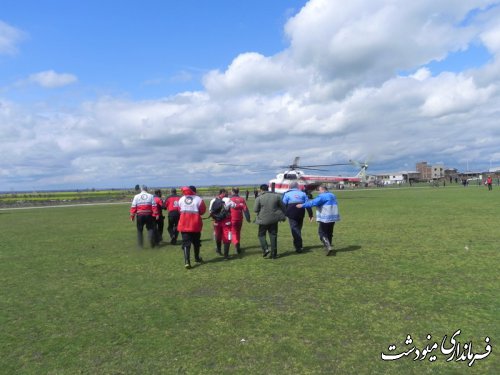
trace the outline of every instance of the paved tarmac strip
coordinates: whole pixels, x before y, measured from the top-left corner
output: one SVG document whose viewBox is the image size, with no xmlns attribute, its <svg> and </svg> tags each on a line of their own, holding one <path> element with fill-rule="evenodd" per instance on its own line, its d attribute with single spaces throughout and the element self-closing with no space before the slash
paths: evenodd
<svg viewBox="0 0 500 375">
<path fill-rule="evenodd" d="M 107 202 L 105 203 L 92 203 L 70 204 L 53 205 L 41 206 L 19 207 L 0 208 L 0 211 L 21 210 L 37 209 L 54 208 L 76 207 L 85 206 L 89 206 L 110 205 L 116 205 L 120 204 L 124 205 L 125 204 L 130 205 L 130 202 Z"/>
</svg>

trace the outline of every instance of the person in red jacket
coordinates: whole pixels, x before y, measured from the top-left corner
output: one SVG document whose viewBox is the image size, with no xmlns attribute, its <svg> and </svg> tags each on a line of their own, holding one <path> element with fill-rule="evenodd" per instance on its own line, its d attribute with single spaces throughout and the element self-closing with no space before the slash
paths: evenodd
<svg viewBox="0 0 500 375">
<path fill-rule="evenodd" d="M 234 206 L 233 202 L 228 199 L 226 189 L 223 188 L 219 190 L 219 194 L 211 201 L 209 206 L 210 216 L 213 220 L 214 235 L 216 243 L 216 253 L 222 256 L 221 249 L 222 243 L 224 246 L 224 257 L 227 261 L 229 258 L 229 250 L 231 242 L 231 220 L 230 207 Z"/>
<path fill-rule="evenodd" d="M 162 199 L 162 193 L 160 189 L 158 189 L 154 191 L 154 199 L 156 203 L 158 212 L 158 217 L 155 223 L 155 235 L 156 245 L 160 245 L 161 241 L 163 241 L 163 237 L 164 221 L 165 217 L 163 215 L 162 208 L 163 210 L 164 203 Z"/>
<path fill-rule="evenodd" d="M 203 225 L 202 216 L 206 211 L 206 206 L 202 198 L 196 195 L 196 188 L 192 186 L 181 188 L 183 195 L 179 200 L 180 219 L 179 220 L 178 229 L 182 237 L 182 245 L 184 256 L 185 269 L 191 269 L 190 256 L 191 243 L 194 249 L 195 262 L 200 263 L 204 260 L 200 257 L 201 237 L 201 233 Z"/>
<path fill-rule="evenodd" d="M 178 225 L 180 216 L 179 207 L 179 201 L 181 196 L 177 194 L 177 190 L 174 188 L 170 190 L 171 194 L 165 200 L 165 208 L 168 212 L 168 225 L 167 229 L 169 233 L 170 237 L 170 242 L 172 245 L 176 245 L 179 232 L 178 231 Z"/>
<path fill-rule="evenodd" d="M 235 205 L 231 207 L 230 212 L 231 224 L 232 242 L 235 247 L 237 254 L 241 253 L 240 239 L 241 235 L 241 231 L 243 220 L 243 216 L 245 216 L 246 221 L 250 223 L 250 214 L 246 202 L 244 198 L 239 196 L 239 187 L 232 187 L 232 195 L 230 199 Z"/>
<path fill-rule="evenodd" d="M 493 190 L 492 189 L 492 185 L 493 181 L 491 176 L 489 174 L 486 181 L 486 184 L 488 188 L 489 191 Z"/>
<path fill-rule="evenodd" d="M 157 205 L 152 194 L 148 194 L 146 185 L 143 185 L 140 193 L 134 196 L 130 210 L 130 218 L 132 222 L 137 217 L 136 223 L 137 229 L 138 247 L 143 248 L 143 229 L 145 225 L 148 232 L 148 237 L 151 247 L 155 247 L 156 241 L 154 234 L 154 222 L 158 217 L 158 212 Z"/>
</svg>

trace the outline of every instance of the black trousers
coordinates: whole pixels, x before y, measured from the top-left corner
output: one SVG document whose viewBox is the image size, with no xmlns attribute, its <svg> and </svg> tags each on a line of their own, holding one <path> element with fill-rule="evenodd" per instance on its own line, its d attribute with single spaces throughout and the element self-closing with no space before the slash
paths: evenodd
<svg viewBox="0 0 500 375">
<path fill-rule="evenodd" d="M 200 255 L 201 239 L 201 232 L 181 232 L 182 240 L 182 247 L 184 254 L 185 264 L 190 264 L 190 252 L 191 244 L 193 245 L 194 251 L 195 261 L 201 261 Z"/>
<path fill-rule="evenodd" d="M 171 239 L 176 241 L 178 237 L 179 232 L 177 230 L 178 223 L 179 221 L 180 215 L 178 211 L 173 211 L 168 213 L 168 225 L 167 229 Z"/>
<path fill-rule="evenodd" d="M 201 233 L 199 232 L 181 232 L 182 238 L 182 247 L 190 248 L 192 244 L 194 248 L 199 250 L 201 246 Z"/>
<path fill-rule="evenodd" d="M 319 224 L 318 230 L 318 234 L 320 238 L 320 240 L 324 237 L 328 239 L 331 245 L 332 244 L 333 246 L 333 235 L 335 222 L 326 223 L 322 222 L 318 222 Z"/>
<path fill-rule="evenodd" d="M 151 247 L 154 247 L 156 243 L 155 234 L 155 225 L 153 216 L 149 215 L 137 215 L 136 218 L 137 234 L 138 246 L 143 248 L 143 230 L 145 225 L 148 233 L 148 239 L 150 243 Z"/>
<path fill-rule="evenodd" d="M 295 250 L 301 250 L 303 246 L 303 242 L 301 234 L 301 229 L 302 231 L 304 217 L 295 219 L 291 218 L 288 218 L 292 236 L 293 238 L 293 243 Z"/>
<path fill-rule="evenodd" d="M 155 226 L 155 234 L 156 240 L 158 244 L 163 240 L 164 220 L 164 216 L 160 216 L 156 221 Z"/>
</svg>

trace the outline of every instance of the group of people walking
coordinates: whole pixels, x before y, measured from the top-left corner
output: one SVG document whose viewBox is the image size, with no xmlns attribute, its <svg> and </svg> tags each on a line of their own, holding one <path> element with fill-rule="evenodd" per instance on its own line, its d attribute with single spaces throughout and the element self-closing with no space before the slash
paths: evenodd
<svg viewBox="0 0 500 375">
<path fill-rule="evenodd" d="M 311 222 L 313 218 L 312 207 L 316 207 L 316 220 L 319 224 L 318 235 L 325 248 L 326 255 L 335 255 L 333 248 L 333 233 L 335 222 L 340 220 L 336 197 L 324 186 L 319 186 L 319 194 L 315 199 L 311 199 L 301 190 L 296 182 L 292 182 L 288 191 L 284 195 L 269 191 L 269 186 L 265 184 L 260 186 L 260 191 L 256 198 L 253 211 L 257 215 L 254 221 L 258 226 L 258 237 L 263 257 L 278 258 L 277 238 L 279 222 L 288 219 L 293 239 L 293 245 L 297 253 L 303 252 L 302 229 L 306 211 Z M 148 193 L 146 186 L 142 186 L 141 192 L 134 197 L 130 211 L 131 220 L 136 219 L 138 240 L 138 247 L 143 248 L 143 228 L 146 226 L 151 247 L 159 245 L 162 240 L 164 221 L 163 210 L 168 211 L 168 230 L 171 244 L 176 244 L 179 232 L 181 234 L 185 268 L 191 269 L 191 247 L 194 251 L 194 262 L 203 263 L 200 253 L 203 216 L 207 211 L 206 203 L 197 193 L 195 186 L 181 187 L 182 196 L 176 195 L 176 189 L 171 189 L 171 195 L 163 201 L 160 190 L 155 191 L 155 195 Z M 229 195 L 226 189 L 220 189 L 216 197 L 211 200 L 208 208 L 209 216 L 212 220 L 213 234 L 216 246 L 216 253 L 226 259 L 230 259 L 229 254 L 231 244 L 233 244 L 236 254 L 244 252 L 240 242 L 243 219 L 250 223 L 250 213 L 245 199 L 239 196 L 239 188 L 233 187 Z"/>
<path fill-rule="evenodd" d="M 288 191 L 281 195 L 269 191 L 268 185 L 264 184 L 260 186 L 261 192 L 257 198 L 254 206 L 254 210 L 257 214 L 256 222 L 259 226 L 258 233 L 259 241 L 263 252 L 263 256 L 266 257 L 270 254 L 272 259 L 277 259 L 277 244 L 278 222 L 288 219 L 293 240 L 293 244 L 296 252 L 299 253 L 303 252 L 302 228 L 306 210 L 310 221 L 314 220 L 311 208 L 316 206 L 316 221 L 319 223 L 318 232 L 319 237 L 325 248 L 327 256 L 336 254 L 333 248 L 333 234 L 335 222 L 340 221 L 340 218 L 336 196 L 327 190 L 326 186 L 319 186 L 319 195 L 313 199 L 309 199 L 306 193 L 299 189 L 297 182 L 292 182 Z M 270 247 L 268 245 L 265 233 L 269 233 Z"/>
<path fill-rule="evenodd" d="M 168 225 L 167 230 L 169 234 L 171 244 L 176 245 L 179 233 L 178 226 L 180 217 L 179 202 L 181 196 L 177 194 L 177 190 L 173 187 L 170 191 L 170 195 L 163 199 L 161 190 L 155 190 L 154 195 L 149 193 L 146 185 L 142 185 L 138 194 L 134 196 L 130 210 L 130 218 L 132 222 L 136 219 L 138 237 L 138 247 L 143 248 L 143 229 L 146 227 L 149 242 L 152 248 L 158 246 L 163 240 L 163 236 L 165 217 L 163 213 L 164 210 L 168 212 Z"/>
</svg>

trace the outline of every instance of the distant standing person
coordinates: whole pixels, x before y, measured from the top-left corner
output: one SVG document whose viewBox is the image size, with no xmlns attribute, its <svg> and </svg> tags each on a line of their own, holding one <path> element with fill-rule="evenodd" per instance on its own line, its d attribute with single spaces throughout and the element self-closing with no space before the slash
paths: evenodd
<svg viewBox="0 0 500 375">
<path fill-rule="evenodd" d="M 245 200 L 248 201 L 249 197 L 249 191 L 250 190 L 246 189 L 245 194 Z"/>
<path fill-rule="evenodd" d="M 184 255 L 184 262 L 186 270 L 191 268 L 190 257 L 190 251 L 191 245 L 193 245 L 194 251 L 195 262 L 200 263 L 204 260 L 200 257 L 201 237 L 201 233 L 203 225 L 202 216 L 206 211 L 206 206 L 202 198 L 196 195 L 196 187 L 192 186 L 181 188 L 183 195 L 179 200 L 180 218 L 178 226 L 178 229 L 182 237 L 182 247 Z"/>
<path fill-rule="evenodd" d="M 328 191 L 328 189 L 324 186 L 320 186 L 319 189 L 320 194 L 312 200 L 308 200 L 306 203 L 297 205 L 298 208 L 304 207 L 305 208 L 316 207 L 316 221 L 319 223 L 318 232 L 319 237 L 325 248 L 327 256 L 331 255 L 335 256 L 337 254 L 333 249 L 333 236 L 334 226 L 337 221 L 340 221 L 340 217 L 337 202 L 336 196 Z"/>
<path fill-rule="evenodd" d="M 163 215 L 162 208 L 163 210 L 164 203 L 161 197 L 162 197 L 162 193 L 160 189 L 156 190 L 155 190 L 154 194 L 154 198 L 157 206 L 158 213 L 158 217 L 155 223 L 155 237 L 157 245 L 160 245 L 161 241 L 163 241 L 163 237 L 164 221 L 165 217 Z"/>
<path fill-rule="evenodd" d="M 492 185 L 493 181 L 491 176 L 490 175 L 487 177 L 486 184 L 487 186 L 489 191 L 493 190 L 492 189 Z"/>
<path fill-rule="evenodd" d="M 280 195 L 276 193 L 267 191 L 269 190 L 268 185 L 264 184 L 259 187 L 261 193 L 257 198 L 254 205 L 254 211 L 257 215 L 255 223 L 259 225 L 258 230 L 258 236 L 264 258 L 271 254 L 271 259 L 277 259 L 277 246 L 278 222 L 286 220 L 285 212 L 285 208 Z M 271 251 L 269 248 L 266 238 L 266 233 L 269 233 Z"/>
<path fill-rule="evenodd" d="M 147 192 L 147 186 L 142 184 L 142 189 L 138 194 L 134 196 L 130 210 L 130 217 L 131 221 L 136 220 L 137 232 L 137 243 L 139 248 L 143 248 L 143 229 L 145 225 L 148 233 L 148 239 L 152 248 L 154 248 L 156 244 L 156 240 L 154 234 L 154 222 L 158 217 L 158 209 L 153 195 Z"/>
<path fill-rule="evenodd" d="M 245 199 L 239 196 L 239 187 L 232 187 L 232 194 L 230 199 L 234 204 L 234 206 L 230 208 L 231 228 L 232 238 L 232 242 L 235 247 L 237 254 L 241 254 L 240 236 L 241 238 L 241 230 L 243 223 L 243 217 L 245 217 L 246 221 L 250 223 L 250 215 Z M 248 196 L 248 189 L 247 194 Z"/>
<path fill-rule="evenodd" d="M 301 232 L 306 209 L 297 207 L 297 205 L 305 203 L 308 199 L 306 193 L 300 190 L 296 181 L 293 181 L 290 185 L 290 190 L 284 193 L 282 199 L 286 209 L 286 215 L 288 219 L 293 240 L 293 244 L 296 252 L 300 254 L 303 250 L 303 242 Z M 307 208 L 309 218 L 312 219 L 313 213 L 311 208 Z"/>
<path fill-rule="evenodd" d="M 165 199 L 165 208 L 168 212 L 168 225 L 167 229 L 170 237 L 170 242 L 173 246 L 177 244 L 178 234 L 179 234 L 178 229 L 178 225 L 180 216 L 179 207 L 179 201 L 181 197 L 177 193 L 176 189 L 172 188 L 170 191 L 171 194 Z"/>
</svg>

